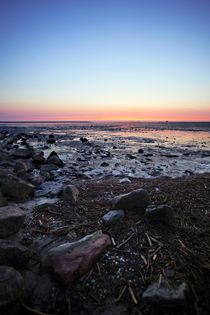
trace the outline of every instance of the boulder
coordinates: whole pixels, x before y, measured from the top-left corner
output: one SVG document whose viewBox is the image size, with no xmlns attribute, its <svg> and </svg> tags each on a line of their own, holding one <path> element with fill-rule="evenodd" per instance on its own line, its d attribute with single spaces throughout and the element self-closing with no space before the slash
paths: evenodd
<svg viewBox="0 0 210 315">
<path fill-rule="evenodd" d="M 57 166 L 53 164 L 48 164 L 50 165 L 42 165 L 40 169 L 41 176 L 42 175 L 44 175 L 45 177 L 46 174 L 52 172 L 50 171 L 58 170 L 58 166 Z"/>
<path fill-rule="evenodd" d="M 6 206 L 8 204 L 7 200 L 3 195 L 1 191 L 0 192 L 0 207 Z"/>
<path fill-rule="evenodd" d="M 150 197 L 147 191 L 143 189 L 138 189 L 126 194 L 120 195 L 115 197 L 112 201 L 112 208 L 115 209 L 121 209 L 125 210 L 136 211 L 144 209 L 150 204 Z"/>
<path fill-rule="evenodd" d="M 28 158 L 32 156 L 32 150 L 30 149 L 22 148 L 18 148 L 14 150 L 12 154 L 14 157 L 21 158 Z"/>
<path fill-rule="evenodd" d="M 75 202 L 77 201 L 79 193 L 79 190 L 75 187 L 77 186 L 71 185 L 66 185 L 63 189 L 63 197 L 66 201 Z"/>
<path fill-rule="evenodd" d="M 4 266 L 0 266 L 0 314 L 3 315 L 12 315 L 17 314 L 22 304 L 23 300 L 23 279 L 19 272 L 18 272 L 14 269 L 12 267 Z"/>
<path fill-rule="evenodd" d="M 38 152 L 34 152 L 32 156 L 33 161 L 36 163 L 40 164 L 45 163 L 45 160 L 43 151 L 36 151 Z"/>
<path fill-rule="evenodd" d="M 158 282 L 156 282 L 151 285 L 143 292 L 142 299 L 144 303 L 155 305 L 161 304 L 178 306 L 179 305 L 185 306 L 186 305 L 186 301 L 187 285 L 185 282 L 175 285 L 171 285 L 169 286 L 166 280 L 162 279 L 160 286 Z"/>
<path fill-rule="evenodd" d="M 52 272 L 57 280 L 63 285 L 69 286 L 73 282 L 80 276 L 86 273 L 90 268 L 95 260 L 104 253 L 107 248 L 111 245 L 111 241 L 108 235 L 104 234 L 100 231 L 98 231 L 93 234 L 89 235 L 78 241 L 71 243 L 66 243 L 54 248 L 50 249 L 46 255 L 42 258 L 41 262 L 41 266 L 43 270 L 47 271 Z"/>
<path fill-rule="evenodd" d="M 31 256 L 31 254 L 30 250 L 18 243 L 18 242 L 10 240 L 6 240 L 0 239 L 0 261 L 2 265 L 5 265 L 13 267 L 18 269 L 19 268 L 23 267 L 27 263 Z"/>
<path fill-rule="evenodd" d="M 48 157 L 46 161 L 48 165 L 49 164 L 53 164 L 58 166 L 62 166 L 63 164 L 62 160 L 59 158 L 58 154 L 54 151 L 52 151 Z"/>
<path fill-rule="evenodd" d="M 35 186 L 11 174 L 10 174 L 2 180 L 2 190 L 3 194 L 5 194 L 18 200 L 26 200 L 35 193 Z"/>
<path fill-rule="evenodd" d="M 107 225 L 120 220 L 124 218 L 125 215 L 123 210 L 114 210 L 110 211 L 102 217 L 104 223 L 107 224 Z"/>
<path fill-rule="evenodd" d="M 170 226 L 175 226 L 176 222 L 174 210 L 172 207 L 165 205 L 151 205 L 146 208 L 146 213 L 145 213 L 147 221 L 150 223 L 159 223 L 164 224 Z"/>
<path fill-rule="evenodd" d="M 25 217 L 25 213 L 18 208 L 19 207 L 9 206 L 5 206 L 0 208 L 0 237 L 3 238 L 4 238 L 17 233 L 20 229 L 24 221 Z"/>
</svg>

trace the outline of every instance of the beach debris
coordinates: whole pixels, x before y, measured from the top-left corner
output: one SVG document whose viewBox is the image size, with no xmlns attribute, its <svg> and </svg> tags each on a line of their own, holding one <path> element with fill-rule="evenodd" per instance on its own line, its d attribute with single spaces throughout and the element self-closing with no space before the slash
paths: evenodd
<svg viewBox="0 0 210 315">
<path fill-rule="evenodd" d="M 20 229 L 24 221 L 25 217 L 25 213 L 17 207 L 7 205 L 9 206 L 0 207 L 0 237 L 4 238 L 11 235 L 16 234 Z"/>
<path fill-rule="evenodd" d="M 46 159 L 47 164 L 53 164 L 58 166 L 62 166 L 63 164 L 62 160 L 59 158 L 58 154 L 54 151 L 53 150 L 47 158 L 47 161 Z"/>
<path fill-rule="evenodd" d="M 0 259 L 1 265 L 5 265 L 10 266 L 16 268 L 21 268 L 26 265 L 32 254 L 32 253 L 29 249 L 24 246 L 23 246 L 18 242 L 10 240 L 0 239 Z"/>
<path fill-rule="evenodd" d="M 150 223 L 161 223 L 170 226 L 175 226 L 176 222 L 174 210 L 172 207 L 165 205 L 149 205 L 146 209 L 146 213 L 145 213 L 147 221 Z"/>
<path fill-rule="evenodd" d="M 68 184 L 69 185 L 65 185 L 63 189 L 63 196 L 64 200 L 69 201 L 75 203 L 77 201 L 79 193 L 79 191 L 76 186 Z"/>
<path fill-rule="evenodd" d="M 11 267 L 5 266 L 0 266 L 0 313 L 3 315 L 13 315 L 17 314 L 22 304 L 23 300 L 23 279 L 20 273 Z"/>
<path fill-rule="evenodd" d="M 42 258 L 41 262 L 42 270 L 52 272 L 57 280 L 64 285 L 69 285 L 89 270 L 95 260 L 102 255 L 111 244 L 111 239 L 107 234 L 103 234 L 101 230 L 94 233 L 86 236 L 78 241 L 71 243 L 66 243 L 53 248 L 49 250 L 47 254 Z"/>
<path fill-rule="evenodd" d="M 117 196 L 112 200 L 112 208 L 115 209 L 121 209 L 135 211 L 141 210 L 146 208 L 150 203 L 150 197 L 147 191 L 143 189 L 138 189 L 129 193 Z"/>
<path fill-rule="evenodd" d="M 124 218 L 125 214 L 124 215 L 124 210 L 114 210 L 110 211 L 102 217 L 104 223 L 107 224 L 107 225 L 120 220 Z"/>
<path fill-rule="evenodd" d="M 23 180 L 12 174 L 8 174 L 6 177 L 2 178 L 1 182 L 2 184 L 1 189 L 3 193 L 4 194 L 9 196 L 15 199 L 20 200 L 27 200 L 30 196 L 34 195 L 35 190 L 35 186 L 26 181 Z"/>
<path fill-rule="evenodd" d="M 156 305 L 159 304 L 163 305 L 162 304 L 178 306 L 185 306 L 186 304 L 186 295 L 188 288 L 186 283 L 184 282 L 177 284 L 172 285 L 168 283 L 166 279 L 162 277 L 160 277 L 158 282 L 155 282 L 152 284 L 143 292 L 142 299 L 144 303 Z"/>
</svg>

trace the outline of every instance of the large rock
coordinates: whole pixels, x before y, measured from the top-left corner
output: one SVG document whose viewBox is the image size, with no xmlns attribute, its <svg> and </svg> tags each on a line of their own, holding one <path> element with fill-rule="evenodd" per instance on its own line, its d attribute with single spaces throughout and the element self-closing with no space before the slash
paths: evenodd
<svg viewBox="0 0 210 315">
<path fill-rule="evenodd" d="M 2 187 L 1 189 L 3 193 L 18 200 L 25 200 L 27 199 L 34 194 L 35 190 L 35 186 L 11 174 L 10 174 L 2 180 Z"/>
<path fill-rule="evenodd" d="M 17 314 L 22 304 L 23 300 L 23 279 L 19 272 L 18 272 L 14 269 L 12 267 L 4 266 L 0 266 L 0 314 L 3 315 L 12 315 Z"/>
<path fill-rule="evenodd" d="M 165 205 L 151 205 L 146 208 L 146 218 L 149 223 L 161 223 L 170 226 L 175 226 L 176 222 L 174 210 L 172 207 Z"/>
<path fill-rule="evenodd" d="M 71 185 L 66 185 L 63 189 L 63 196 L 64 200 L 66 200 L 72 202 L 76 202 L 78 198 L 79 192 L 79 190 L 75 187 L 77 186 Z"/>
<path fill-rule="evenodd" d="M 184 305 L 186 304 L 186 300 L 187 284 L 183 282 L 177 285 L 171 286 L 172 285 L 169 286 L 166 280 L 162 279 L 160 286 L 158 282 L 156 282 L 151 285 L 143 292 L 142 299 L 144 303 L 156 305 L 159 304 L 168 304 L 176 306 L 177 305 Z"/>
<path fill-rule="evenodd" d="M 109 236 L 99 231 L 95 233 L 87 236 L 80 240 L 76 242 L 70 243 L 66 243 L 54 248 L 50 249 L 48 253 L 42 258 L 41 265 L 43 270 L 49 271 L 53 273 L 55 277 L 61 284 L 66 285 L 70 285 L 74 281 L 80 276 L 87 272 L 95 260 L 104 253 L 107 248 L 111 245 L 111 241 Z"/>
<path fill-rule="evenodd" d="M 24 221 L 25 217 L 25 213 L 18 208 L 19 207 L 10 206 L 0 207 L 0 237 L 4 238 L 17 233 L 20 229 Z"/>
<path fill-rule="evenodd" d="M 32 150 L 30 149 L 20 148 L 18 148 L 14 150 L 12 154 L 14 157 L 23 158 L 28 158 L 32 156 Z"/>
<path fill-rule="evenodd" d="M 3 195 L 1 191 L 0 192 L 0 207 L 6 206 L 8 204 L 7 200 Z"/>
<path fill-rule="evenodd" d="M 49 164 L 53 164 L 58 166 L 62 166 L 63 164 L 62 160 L 59 158 L 58 154 L 54 151 L 52 151 L 48 157 L 46 162 Z"/>
<path fill-rule="evenodd" d="M 16 241 L 0 239 L 0 261 L 2 265 L 5 265 L 13 267 L 18 269 L 19 268 L 23 267 L 27 263 L 31 256 L 31 251 L 17 242 Z"/>
<path fill-rule="evenodd" d="M 120 195 L 115 197 L 112 201 L 112 208 L 115 209 L 119 209 L 135 211 L 141 210 L 146 208 L 150 203 L 150 199 L 149 195 L 147 191 L 143 189 L 138 189 L 126 194 Z"/>
<path fill-rule="evenodd" d="M 48 164 L 50 165 L 42 165 L 40 168 L 40 174 L 44 176 L 48 174 L 52 171 L 58 170 L 58 166 L 57 166 L 53 164 Z"/>
<path fill-rule="evenodd" d="M 108 225 L 113 223 L 114 222 L 118 221 L 124 218 L 124 214 L 125 215 L 123 210 L 113 210 L 111 211 L 110 211 L 106 214 L 103 216 L 103 222 Z"/>
</svg>

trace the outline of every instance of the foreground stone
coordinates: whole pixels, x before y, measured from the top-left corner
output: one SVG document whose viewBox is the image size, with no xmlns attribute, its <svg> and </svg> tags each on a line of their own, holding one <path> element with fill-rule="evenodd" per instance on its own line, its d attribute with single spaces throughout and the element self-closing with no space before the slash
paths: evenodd
<svg viewBox="0 0 210 315">
<path fill-rule="evenodd" d="M 156 305 L 159 304 L 173 305 L 176 306 L 180 305 L 185 306 L 187 301 L 186 302 L 187 284 L 183 282 L 177 285 L 171 286 L 172 285 L 169 286 L 166 280 L 164 279 L 163 278 L 160 287 L 158 282 L 153 283 L 152 285 L 148 287 L 146 291 L 143 292 L 142 299 L 144 303 Z"/>
<path fill-rule="evenodd" d="M 72 202 L 76 202 L 78 198 L 79 192 L 79 190 L 75 187 L 77 186 L 71 185 L 66 185 L 63 189 L 63 196 L 64 200 Z"/>
<path fill-rule="evenodd" d="M 161 223 L 170 226 L 175 226 L 176 222 L 174 210 L 172 207 L 165 205 L 151 205 L 146 208 L 146 218 L 149 223 Z"/>
<path fill-rule="evenodd" d="M 125 215 L 123 210 L 114 210 L 110 211 L 102 217 L 104 223 L 108 225 L 108 224 L 112 224 L 112 223 L 120 220 L 124 218 Z"/>
<path fill-rule="evenodd" d="M 120 195 L 115 197 L 112 201 L 112 208 L 115 209 L 121 209 L 135 211 L 145 209 L 150 203 L 150 197 L 147 191 L 143 189 L 138 189 L 126 194 Z"/>
<path fill-rule="evenodd" d="M 52 151 L 48 157 L 46 162 L 49 164 L 53 164 L 58 166 L 62 166 L 63 164 L 62 160 L 59 158 L 58 154 L 54 151 Z"/>
<path fill-rule="evenodd" d="M 16 199 L 22 200 L 26 200 L 35 193 L 35 186 L 13 175 L 10 174 L 2 180 L 2 185 L 1 189 L 3 193 L 3 194 L 7 195 Z"/>
<path fill-rule="evenodd" d="M 0 207 L 0 237 L 4 238 L 17 233 L 20 229 L 24 221 L 25 217 L 25 213 L 18 208 L 19 207 L 10 206 Z"/>
<path fill-rule="evenodd" d="M 33 161 L 36 163 L 41 164 L 45 163 L 45 160 L 43 151 L 36 151 L 38 152 L 34 152 L 34 154 L 32 156 Z"/>
<path fill-rule="evenodd" d="M 2 240 L 4 239 L 0 240 L 0 261 L 2 265 L 5 265 L 13 267 L 18 269 L 26 265 L 31 256 L 31 254 L 30 250 L 18 243 L 18 242 L 10 240 Z"/>
<path fill-rule="evenodd" d="M 104 253 L 107 248 L 111 245 L 111 241 L 109 236 L 98 231 L 79 240 L 79 241 L 71 243 L 66 243 L 54 248 L 50 249 L 48 253 L 44 256 L 41 262 L 42 269 L 53 273 L 55 277 L 61 284 L 65 285 L 69 285 L 79 277 L 88 271 L 95 260 Z"/>
<path fill-rule="evenodd" d="M 23 300 L 23 279 L 19 272 L 18 272 L 14 269 L 11 267 L 4 266 L 0 266 L 0 314 L 3 315 L 12 315 L 17 314 L 22 304 Z"/>
</svg>

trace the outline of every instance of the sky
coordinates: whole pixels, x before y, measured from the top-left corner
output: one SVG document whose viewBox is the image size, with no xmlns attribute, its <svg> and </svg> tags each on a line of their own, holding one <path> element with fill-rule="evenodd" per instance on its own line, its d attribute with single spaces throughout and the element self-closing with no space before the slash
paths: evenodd
<svg viewBox="0 0 210 315">
<path fill-rule="evenodd" d="M 117 120 L 137 120 L 210 121 L 210 0 L 18 0 L 0 0 L 0 121 L 17 120 L 100 120 L 106 119 Z"/>
</svg>

